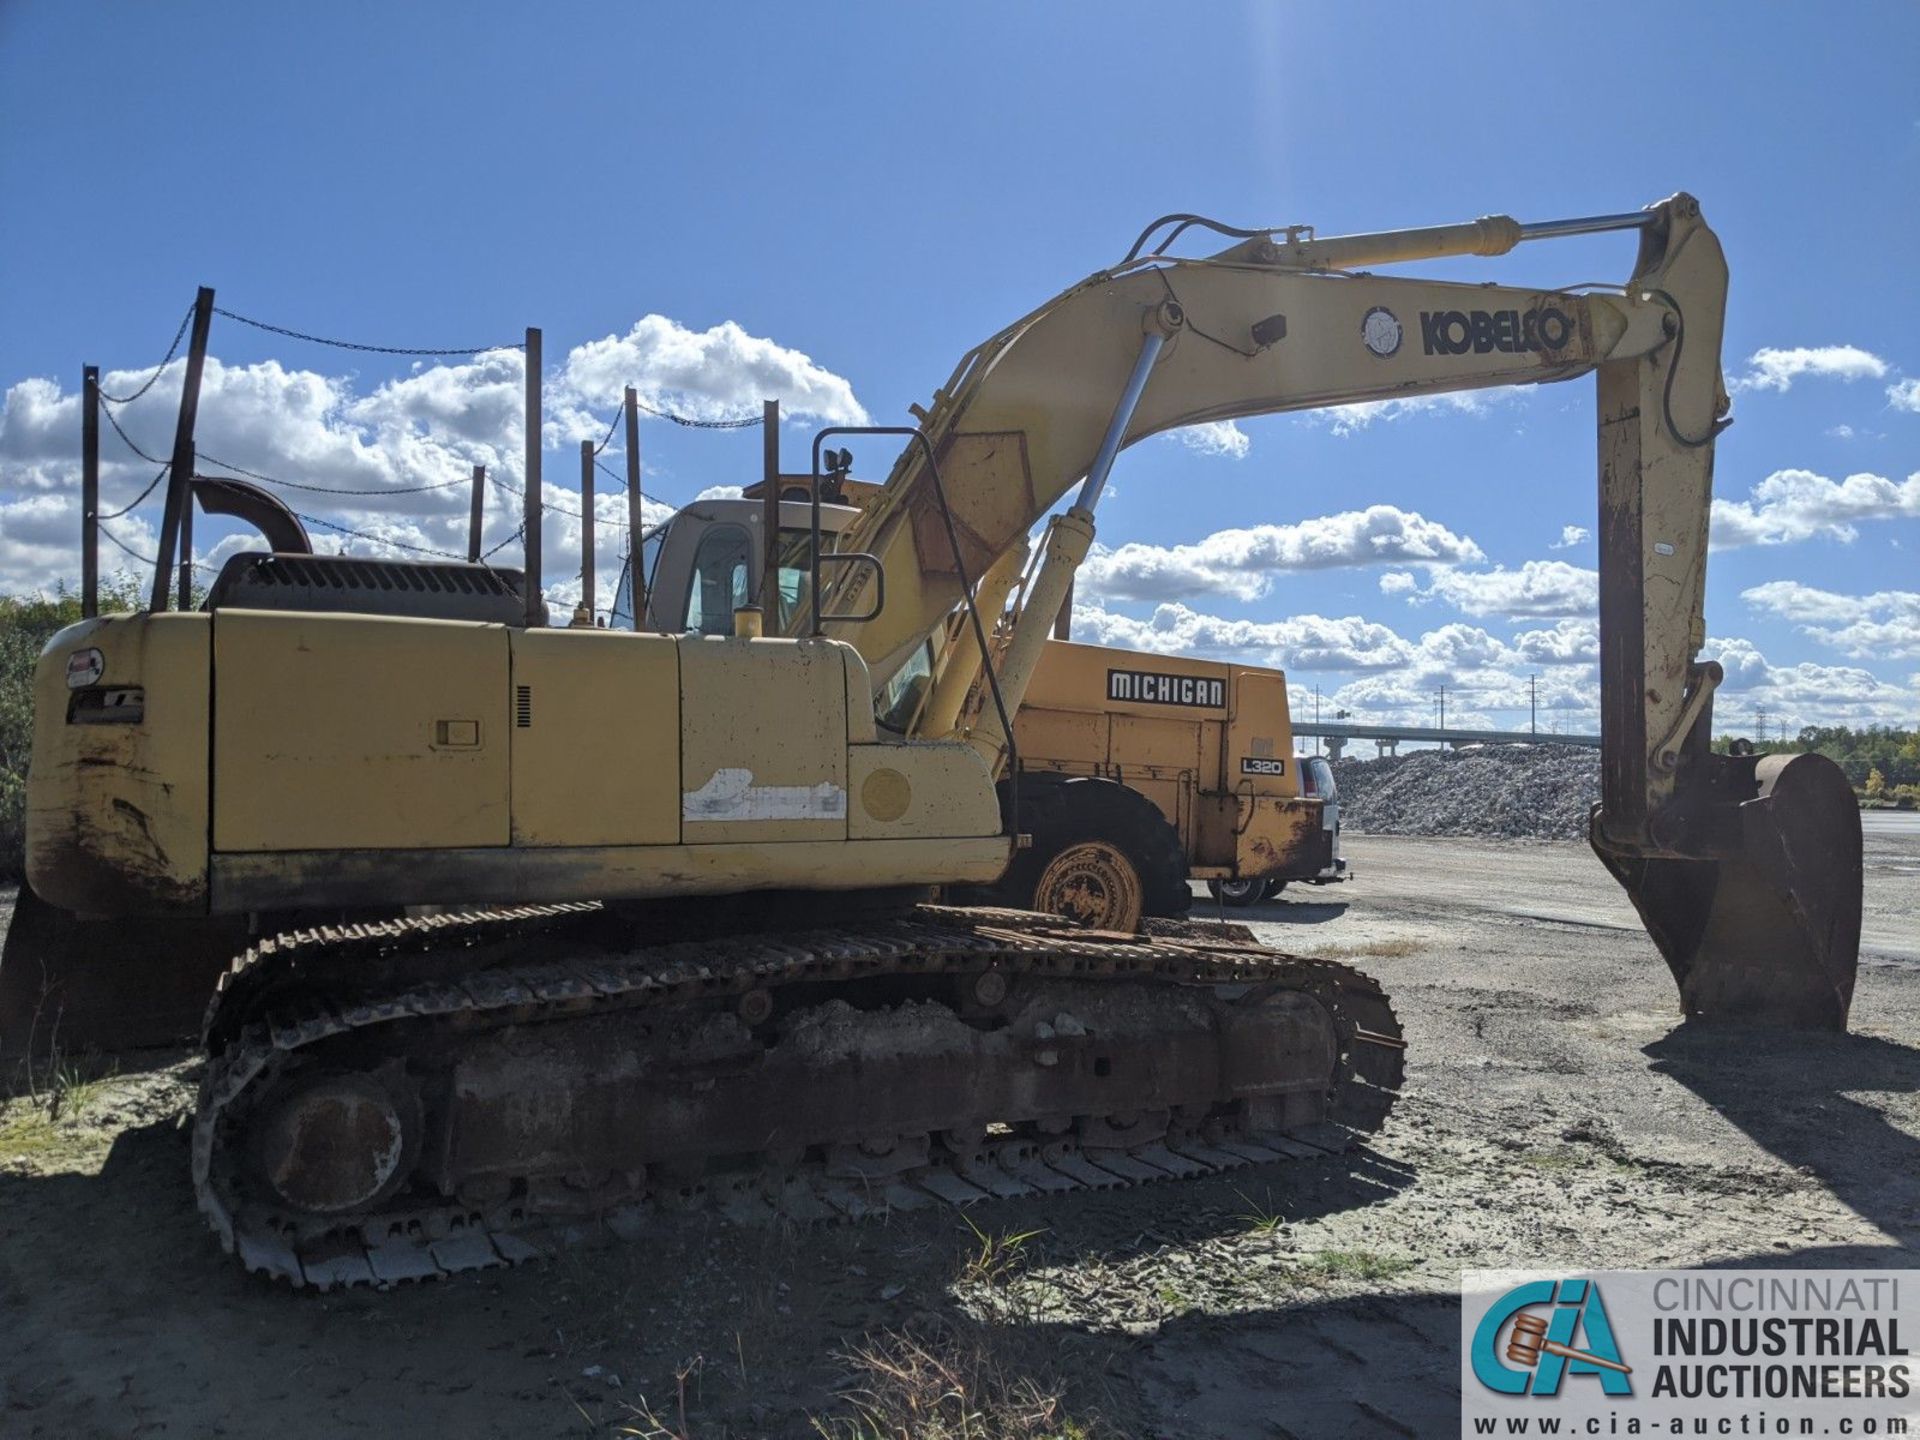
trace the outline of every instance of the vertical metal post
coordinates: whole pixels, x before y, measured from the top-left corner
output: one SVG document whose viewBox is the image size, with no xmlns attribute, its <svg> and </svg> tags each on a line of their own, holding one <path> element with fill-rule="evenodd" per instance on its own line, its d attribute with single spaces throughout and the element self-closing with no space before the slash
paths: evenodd
<svg viewBox="0 0 1920 1440">
<path fill-rule="evenodd" d="M 468 546 L 468 562 L 479 562 L 481 555 L 483 528 L 484 494 L 486 467 L 476 463 L 472 468 L 472 486 Z"/>
<path fill-rule="evenodd" d="M 189 459 L 188 469 L 189 481 L 180 517 L 178 578 L 177 583 L 177 608 L 183 612 L 192 609 L 192 563 L 194 496 L 192 479 L 195 448 L 190 446 L 187 452 Z"/>
<path fill-rule="evenodd" d="M 163 612 L 167 607 L 173 565 L 182 516 L 191 499 L 192 454 L 199 395 L 213 309 L 214 291 L 208 287 L 198 288 L 173 449 L 171 453 L 169 479 L 150 598 L 150 609 Z"/>
<path fill-rule="evenodd" d="M 539 624 L 542 610 L 541 575 L 541 521 L 543 513 L 541 467 L 542 422 L 541 418 L 542 392 L 541 330 L 529 326 L 525 335 L 525 464 L 524 473 L 525 599 L 527 625 Z"/>
<path fill-rule="evenodd" d="M 642 543 L 643 523 L 643 507 L 637 391 L 629 385 L 624 392 L 627 499 L 629 522 L 629 573 L 633 628 L 636 632 L 644 628 L 647 603 L 647 584 Z"/>
<path fill-rule="evenodd" d="M 99 366 L 83 366 L 82 501 L 82 618 L 92 618 L 98 614 L 98 512 L 99 409 L 101 402 L 99 392 Z"/>
<path fill-rule="evenodd" d="M 581 602 L 587 609 L 587 621 L 591 625 L 597 606 L 595 579 L 594 451 L 592 441 L 580 441 L 581 476 L 581 507 L 582 583 Z"/>
<path fill-rule="evenodd" d="M 1536 689 L 1537 675 L 1530 675 L 1529 679 L 1530 701 L 1530 734 L 1537 734 L 1537 694 Z"/>
<path fill-rule="evenodd" d="M 760 593 L 763 633 L 773 635 L 781 634 L 778 601 L 780 485 L 779 430 L 780 404 L 778 400 L 763 401 L 763 566 Z"/>
</svg>

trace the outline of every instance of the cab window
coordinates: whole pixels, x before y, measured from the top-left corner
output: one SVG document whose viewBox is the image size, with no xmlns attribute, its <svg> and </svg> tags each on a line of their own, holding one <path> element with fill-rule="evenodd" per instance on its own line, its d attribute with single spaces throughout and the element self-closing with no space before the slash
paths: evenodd
<svg viewBox="0 0 1920 1440">
<path fill-rule="evenodd" d="M 735 525 L 712 526 L 702 537 L 695 555 L 686 611 L 686 629 L 705 635 L 727 636 L 733 633 L 733 610 L 748 603 L 748 574 L 750 539 L 747 530 Z"/>
<path fill-rule="evenodd" d="M 893 676 L 882 689 L 876 704 L 876 720 L 882 726 L 897 733 L 904 733 L 912 722 L 929 683 L 932 666 L 932 647 L 930 641 L 919 649 Z"/>
</svg>

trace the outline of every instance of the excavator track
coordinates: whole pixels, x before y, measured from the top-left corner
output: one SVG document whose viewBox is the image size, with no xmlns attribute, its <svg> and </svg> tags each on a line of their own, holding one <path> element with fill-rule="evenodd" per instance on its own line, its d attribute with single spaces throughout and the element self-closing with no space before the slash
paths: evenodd
<svg viewBox="0 0 1920 1440">
<path fill-rule="evenodd" d="M 1404 1041 L 1389 1002 L 1373 980 L 1339 963 L 1283 956 L 1234 939 L 1197 941 L 1078 930 L 1027 912 L 923 906 L 863 924 L 635 946 L 617 917 L 596 906 L 551 904 L 297 932 L 255 945 L 224 975 L 205 1024 L 208 1061 L 192 1142 L 196 1200 L 222 1244 L 248 1271 L 300 1287 L 383 1285 L 535 1259 L 606 1236 L 635 1239 L 676 1212 L 712 1209 L 739 1223 L 814 1222 L 1087 1188 L 1112 1188 L 1347 1150 L 1384 1122 L 1401 1082 Z"/>
</svg>

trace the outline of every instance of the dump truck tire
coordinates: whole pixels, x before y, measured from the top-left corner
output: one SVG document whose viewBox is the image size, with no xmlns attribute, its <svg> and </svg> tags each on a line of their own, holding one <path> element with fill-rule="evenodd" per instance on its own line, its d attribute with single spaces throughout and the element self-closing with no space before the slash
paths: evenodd
<svg viewBox="0 0 1920 1440">
<path fill-rule="evenodd" d="M 1150 801 L 1129 787 L 1095 777 L 1043 782 L 1024 776 L 1020 788 L 1020 829 L 1032 837 L 1031 847 L 1017 853 L 1005 876 L 988 894 L 992 903 L 1064 914 L 1100 929 L 1136 929 L 1142 915 L 1176 917 L 1186 913 L 1191 902 L 1185 853 L 1177 832 Z"/>
</svg>

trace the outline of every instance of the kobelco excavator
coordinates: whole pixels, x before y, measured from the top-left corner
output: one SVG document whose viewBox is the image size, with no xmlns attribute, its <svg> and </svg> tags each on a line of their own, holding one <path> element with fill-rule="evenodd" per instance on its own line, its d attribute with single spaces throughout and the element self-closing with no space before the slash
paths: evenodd
<svg viewBox="0 0 1920 1440">
<path fill-rule="evenodd" d="M 1598 374 L 1604 780 L 1593 845 L 1636 902 L 1695 1019 L 1843 1027 L 1858 950 L 1860 833 L 1844 778 L 1819 757 L 1714 756 L 1707 745 L 1718 666 L 1699 656 L 1713 438 L 1727 405 L 1717 363 L 1727 275 L 1718 241 L 1684 194 L 1637 213 L 1529 226 L 1507 219 L 1323 240 L 1307 229 L 1236 231 L 1193 215 L 1151 226 L 1130 253 L 971 350 L 911 430 L 884 487 L 830 551 L 805 504 L 766 491 L 767 585 L 725 636 L 550 629 L 537 623 L 538 589 L 493 571 L 268 554 L 230 560 L 201 611 L 92 619 L 54 638 L 37 672 L 26 935 L 106 924 L 136 947 L 149 926 L 169 926 L 174 957 L 222 926 L 315 918 L 250 946 L 223 978 L 205 1024 L 207 1072 L 191 1145 L 194 1186 L 210 1226 L 251 1271 L 317 1287 L 423 1277 L 540 1254 L 590 1219 L 623 1233 L 674 1207 L 811 1218 L 1165 1178 L 1343 1148 L 1382 1123 L 1402 1079 L 1401 1030 L 1378 986 L 1352 969 L 1230 942 L 1095 932 L 1024 912 L 922 905 L 920 887 L 992 883 L 1019 851 L 998 790 L 1017 708 L 1123 446 L 1173 426 L 1370 399 Z M 1638 232 L 1639 260 L 1618 293 L 1514 289 L 1371 275 L 1370 268 L 1606 229 Z M 990 649 L 977 592 L 1075 483 L 1079 493 L 1051 524 L 1014 633 Z M 41 959 L 10 942 L 0 979 L 17 1018 Z M 1194 226 L 1236 242 L 1207 259 L 1171 253 Z M 85 991 L 80 965 L 43 973 L 42 1002 Z M 815 439 L 808 502 L 832 490 L 826 431 Z M 795 571 L 794 602 L 780 615 L 781 569 Z"/>
</svg>

